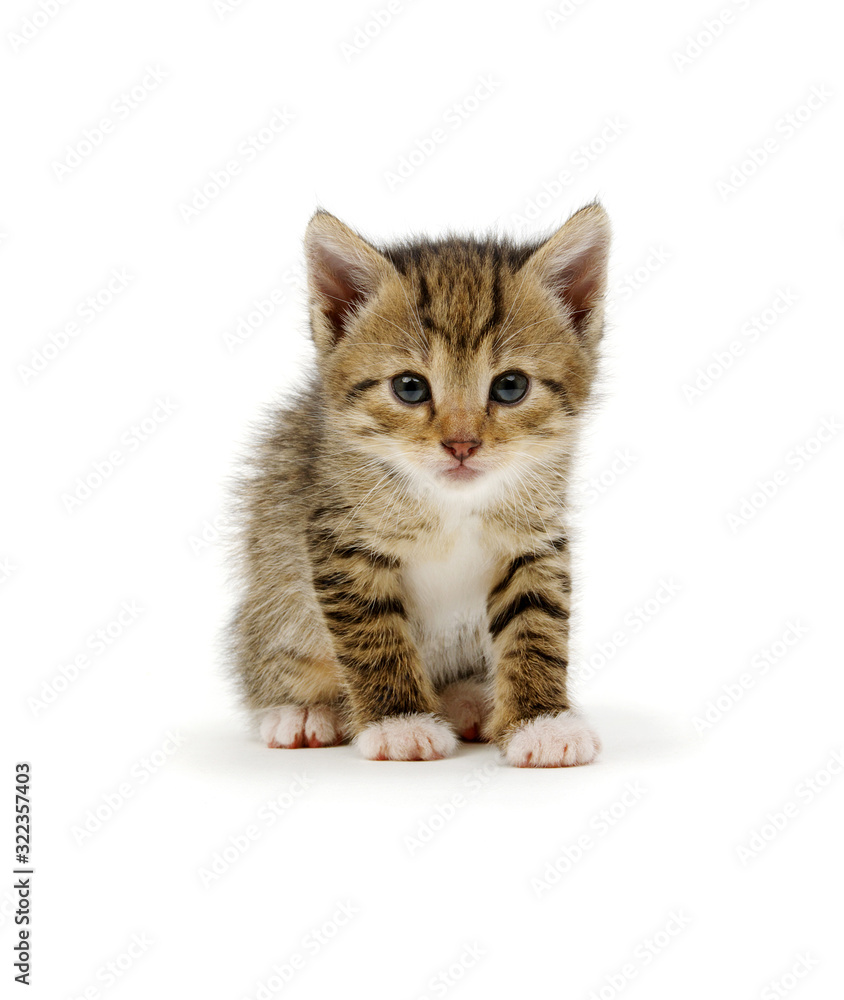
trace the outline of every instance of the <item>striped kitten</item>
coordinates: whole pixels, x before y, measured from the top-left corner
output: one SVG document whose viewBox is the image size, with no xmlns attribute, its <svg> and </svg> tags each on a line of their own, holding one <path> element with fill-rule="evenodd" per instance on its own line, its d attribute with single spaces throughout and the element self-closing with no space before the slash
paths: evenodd
<svg viewBox="0 0 844 1000">
<path fill-rule="evenodd" d="M 364 757 L 380 760 L 425 760 L 446 757 L 456 750 L 457 737 L 495 741 L 511 765 L 547 767 L 589 763 L 600 749 L 596 734 L 571 708 L 566 689 L 571 581 L 565 498 L 570 462 L 594 377 L 602 325 L 610 226 L 603 208 L 594 203 L 579 211 L 549 239 L 522 245 L 498 239 L 444 238 L 376 248 L 327 212 L 316 212 L 305 235 L 312 328 L 318 363 L 302 396 L 276 414 L 242 489 L 244 598 L 231 627 L 232 649 L 247 706 L 258 714 L 262 736 L 270 747 L 328 746 L 352 736 Z"/>
</svg>

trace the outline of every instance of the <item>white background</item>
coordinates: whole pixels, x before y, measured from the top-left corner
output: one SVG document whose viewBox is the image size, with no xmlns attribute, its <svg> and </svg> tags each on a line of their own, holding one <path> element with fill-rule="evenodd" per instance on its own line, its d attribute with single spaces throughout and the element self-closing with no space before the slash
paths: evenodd
<svg viewBox="0 0 844 1000">
<path fill-rule="evenodd" d="M 48 998 L 465 997 L 824 998 L 840 990 L 841 766 L 841 422 L 842 113 L 841 24 L 833 4 L 580 1 L 564 4 L 403 1 L 360 32 L 387 3 L 137 2 L 11 0 L 2 11 L 2 397 L 5 483 L 1 549 L 8 746 L 3 816 L 2 977 L 11 983 L 13 762 L 31 760 L 34 808 L 33 983 L 27 995 Z M 266 404 L 295 385 L 310 357 L 299 271 L 302 230 L 319 204 L 376 240 L 445 229 L 545 233 L 597 195 L 614 221 L 613 306 L 602 398 L 584 445 L 576 661 L 579 698 L 605 740 L 601 762 L 579 770 L 498 770 L 492 747 L 464 747 L 453 760 L 424 764 L 364 762 L 352 748 L 268 752 L 249 733 L 225 677 L 218 636 L 232 603 L 219 536 L 227 481 Z M 389 176 L 440 127 L 442 138 L 400 178 Z M 112 472 L 79 503 L 73 493 L 114 459 Z M 211 182 L 234 159 L 239 170 L 221 190 Z M 207 206 L 192 214 L 183 208 L 209 183 Z M 85 299 L 100 292 L 104 304 L 89 322 Z M 253 311 L 278 289 L 267 319 Z M 98 629 L 113 635 L 96 653 Z"/>
</svg>

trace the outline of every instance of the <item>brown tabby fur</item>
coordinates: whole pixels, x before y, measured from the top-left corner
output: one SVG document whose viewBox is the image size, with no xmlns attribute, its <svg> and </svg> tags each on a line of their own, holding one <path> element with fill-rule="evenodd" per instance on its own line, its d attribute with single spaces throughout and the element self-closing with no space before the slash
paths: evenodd
<svg viewBox="0 0 844 1000">
<path fill-rule="evenodd" d="M 306 240 L 317 369 L 298 398 L 276 413 L 241 488 L 243 599 L 231 628 L 232 651 L 246 704 L 255 711 L 283 705 L 329 705 L 341 710 L 350 734 L 387 717 L 426 713 L 445 719 L 441 693 L 451 683 L 473 677 L 490 692 L 493 710 L 484 723 L 484 736 L 503 747 L 522 722 L 568 709 L 566 686 L 571 588 L 566 502 L 571 457 L 596 373 L 598 343 L 602 336 L 608 226 L 603 209 L 595 203 L 579 211 L 549 240 L 519 245 L 502 240 L 448 237 L 377 248 L 322 211 L 313 216 Z M 484 579 L 488 581 L 487 619 L 491 658 L 475 656 L 450 673 L 429 669 L 423 661 L 404 574 L 410 564 L 448 551 L 470 518 L 478 527 Z M 442 441 L 482 441 L 478 458 L 490 462 L 490 492 L 479 487 L 476 500 L 452 504 L 447 495 L 462 493 L 461 485 L 426 489 L 415 467 L 443 457 Z M 489 402 L 490 379 L 512 369 L 530 376 L 530 392 L 517 406 Z M 389 387 L 392 376 L 408 371 L 422 374 L 432 386 L 433 401 L 412 407 L 397 400 Z"/>
</svg>

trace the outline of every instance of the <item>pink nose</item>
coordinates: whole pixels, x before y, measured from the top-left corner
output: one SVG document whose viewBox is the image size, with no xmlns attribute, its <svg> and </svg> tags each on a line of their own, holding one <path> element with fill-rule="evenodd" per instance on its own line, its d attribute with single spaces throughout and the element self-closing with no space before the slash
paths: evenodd
<svg viewBox="0 0 844 1000">
<path fill-rule="evenodd" d="M 473 440 L 471 441 L 443 441 L 442 446 L 461 462 L 473 454 L 481 446 L 481 442 Z"/>
</svg>

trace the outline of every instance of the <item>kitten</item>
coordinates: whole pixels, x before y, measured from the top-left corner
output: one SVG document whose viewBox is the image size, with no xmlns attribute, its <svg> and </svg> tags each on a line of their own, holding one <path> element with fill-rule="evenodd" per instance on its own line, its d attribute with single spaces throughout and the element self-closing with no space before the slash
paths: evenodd
<svg viewBox="0 0 844 1000">
<path fill-rule="evenodd" d="M 276 413 L 242 488 L 244 597 L 231 628 L 232 651 L 246 704 L 258 714 L 262 737 L 270 747 L 328 746 L 352 736 L 365 758 L 426 761 L 451 755 L 459 737 L 494 741 L 511 765 L 548 767 L 588 763 L 596 757 L 600 742 L 567 698 L 568 636 L 571 587 L 566 492 L 570 462 L 596 370 L 606 284 L 609 224 L 602 206 L 591 203 L 548 239 L 520 245 L 506 240 L 447 237 L 376 248 L 324 210 L 314 214 L 305 237 L 312 330 L 318 365 L 298 399 Z"/>
</svg>

